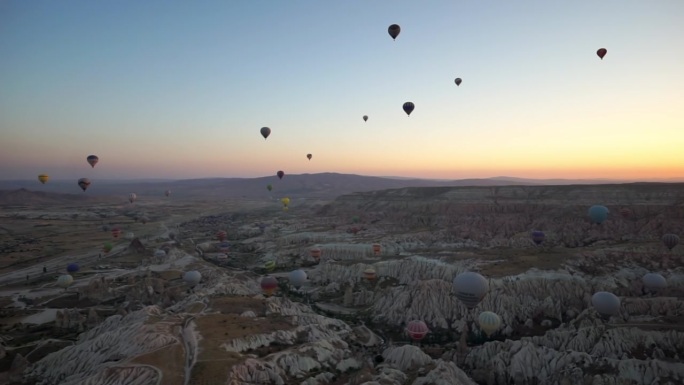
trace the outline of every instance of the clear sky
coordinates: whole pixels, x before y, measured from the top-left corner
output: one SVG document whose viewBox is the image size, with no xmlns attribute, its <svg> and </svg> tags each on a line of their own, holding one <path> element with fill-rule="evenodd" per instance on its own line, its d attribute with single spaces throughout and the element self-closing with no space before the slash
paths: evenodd
<svg viewBox="0 0 684 385">
<path fill-rule="evenodd" d="M 29 179 L 46 172 L 53 178 L 178 178 L 267 176 L 283 169 L 288 174 L 331 172 L 435 178 L 458 178 L 500 176 L 578 178 L 669 178 L 684 176 L 684 0 L 473 1 L 365 0 L 326 1 L 320 0 L 178 1 L 0 0 L 0 179 Z M 396 22 L 403 30 L 394 42 L 386 28 Z M 85 162 L 87 154 L 98 154 L 101 162 L 93 169 Z M 406 100 L 417 106 L 409 118 L 401 109 Z M 258 132 L 263 125 L 273 129 L 267 141 Z M 603 61 L 595 53 L 603 46 L 609 51 Z M 453 83 L 456 77 L 464 79 L 459 88 Z"/>
</svg>

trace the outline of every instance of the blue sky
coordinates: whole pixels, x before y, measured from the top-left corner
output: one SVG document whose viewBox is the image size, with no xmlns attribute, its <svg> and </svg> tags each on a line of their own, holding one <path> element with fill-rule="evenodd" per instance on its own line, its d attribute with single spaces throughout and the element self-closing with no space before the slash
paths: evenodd
<svg viewBox="0 0 684 385">
<path fill-rule="evenodd" d="M 271 175 L 281 168 L 289 173 L 328 172 L 450 178 L 510 175 L 525 177 L 684 177 L 684 70 L 684 1 L 587 1 L 561 2 L 529 1 L 309 1 L 6 1 L 0 4 L 0 179 L 29 179 L 44 171 L 54 178 L 222 177 Z M 391 23 L 401 24 L 402 34 L 393 42 L 386 30 Z M 405 101 L 415 102 L 416 110 L 408 118 L 400 108 Z M 100 156 L 100 164 L 91 170 L 84 158 L 91 153 Z M 258 134 L 263 125 L 274 131 L 266 141 Z M 602 46 L 609 50 L 603 62 L 594 53 Z M 452 81 L 458 76 L 464 80 L 459 88 Z"/>
</svg>

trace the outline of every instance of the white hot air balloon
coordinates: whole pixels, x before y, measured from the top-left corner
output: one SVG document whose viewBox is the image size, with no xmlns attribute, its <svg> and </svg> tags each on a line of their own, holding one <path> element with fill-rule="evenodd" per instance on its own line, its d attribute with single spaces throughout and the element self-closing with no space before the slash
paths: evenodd
<svg viewBox="0 0 684 385">
<path fill-rule="evenodd" d="M 481 330 L 485 332 L 487 336 L 491 336 L 494 332 L 498 330 L 501 325 L 501 320 L 499 316 L 495 313 L 490 311 L 486 311 L 479 314 L 478 323 Z"/>
<path fill-rule="evenodd" d="M 64 274 L 64 275 L 59 276 L 57 280 L 57 286 L 58 286 L 65 289 L 71 286 L 72 285 L 74 280 L 72 276 L 68 274 Z"/>
<path fill-rule="evenodd" d="M 194 287 L 196 285 L 200 283 L 202 277 L 200 272 L 195 270 L 192 271 L 184 272 L 183 279 L 190 287 Z"/>
<path fill-rule="evenodd" d="M 657 291 L 666 288 L 667 282 L 665 278 L 661 275 L 657 273 L 646 273 L 642 278 L 642 282 L 645 288 L 650 291 Z"/>
<path fill-rule="evenodd" d="M 593 306 L 599 314 L 605 318 L 615 315 L 619 313 L 621 303 L 619 298 L 612 293 L 603 291 L 601 291 L 594 294 L 591 301 Z"/>
<path fill-rule="evenodd" d="M 307 279 L 307 275 L 305 271 L 304 271 L 300 269 L 293 271 L 289 273 L 289 280 L 290 284 L 296 288 L 300 287 L 305 283 Z"/>
<path fill-rule="evenodd" d="M 489 287 L 488 281 L 480 274 L 473 272 L 466 272 L 458 275 L 453 281 L 453 285 L 456 292 L 456 296 L 468 309 L 472 309 L 476 307 L 484 297 L 488 291 Z"/>
<path fill-rule="evenodd" d="M 134 193 L 130 193 L 128 197 L 129 202 L 132 203 L 137 199 L 137 195 Z"/>
</svg>

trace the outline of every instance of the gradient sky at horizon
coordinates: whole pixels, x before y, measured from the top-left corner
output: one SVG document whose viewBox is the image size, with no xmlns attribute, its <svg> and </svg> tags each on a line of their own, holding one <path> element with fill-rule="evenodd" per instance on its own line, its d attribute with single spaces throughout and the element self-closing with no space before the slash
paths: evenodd
<svg viewBox="0 0 684 385">
<path fill-rule="evenodd" d="M 505 175 L 533 178 L 684 178 L 684 0 L 582 0 L 570 2 L 518 1 L 304 1 L 89 1 L 8 0 L 0 2 L 0 179 L 31 179 L 44 172 L 55 178 L 179 178 L 267 176 L 283 169 L 288 174 L 331 172 L 435 178 L 463 178 Z M 403 30 L 395 42 L 389 37 L 386 28 L 396 22 Z M 408 118 L 400 108 L 405 101 L 415 102 L 416 110 Z M 87 154 L 98 154 L 101 162 L 93 169 L 85 162 Z M 265 141 L 258 132 L 262 126 L 270 126 L 273 134 Z M 604 61 L 596 57 L 597 48 L 609 49 Z M 464 80 L 459 88 L 453 84 L 456 76 Z"/>
</svg>

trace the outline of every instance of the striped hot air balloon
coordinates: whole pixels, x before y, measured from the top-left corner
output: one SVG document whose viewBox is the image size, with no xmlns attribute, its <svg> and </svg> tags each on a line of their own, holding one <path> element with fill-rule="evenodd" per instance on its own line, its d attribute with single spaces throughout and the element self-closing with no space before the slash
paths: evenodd
<svg viewBox="0 0 684 385">
<path fill-rule="evenodd" d="M 429 329 L 424 321 L 418 320 L 411 320 L 408 324 L 405 330 L 413 341 L 420 341 L 425 338 L 425 336 L 429 333 Z"/>
<path fill-rule="evenodd" d="M 456 292 L 456 297 L 469 309 L 475 308 L 485 296 L 489 288 L 488 281 L 480 274 L 473 272 L 466 272 L 458 275 L 453 281 L 453 285 Z"/>
<path fill-rule="evenodd" d="M 276 262 L 272 260 L 268 260 L 264 265 L 264 268 L 269 272 L 274 270 L 276 266 Z"/>
<path fill-rule="evenodd" d="M 275 277 L 271 276 L 266 276 L 261 279 L 260 285 L 264 295 L 269 296 L 274 294 L 277 289 L 278 285 L 277 279 Z"/>
<path fill-rule="evenodd" d="M 363 278 L 369 281 L 371 281 L 375 279 L 376 277 L 376 273 L 375 269 L 371 268 L 368 268 L 364 270 L 363 274 Z"/>
<path fill-rule="evenodd" d="M 662 237 L 662 241 L 665 246 L 670 250 L 671 250 L 678 245 L 679 241 L 679 237 L 677 235 L 673 234 L 666 234 Z"/>
<path fill-rule="evenodd" d="M 490 311 L 486 311 L 479 314 L 478 323 L 481 329 L 488 337 L 492 335 L 496 330 L 498 330 L 501 325 L 501 320 L 499 316 L 495 313 Z"/>
<path fill-rule="evenodd" d="M 225 231 L 222 230 L 217 232 L 216 236 L 219 241 L 224 241 L 226 239 L 227 235 L 226 231 Z"/>
</svg>

